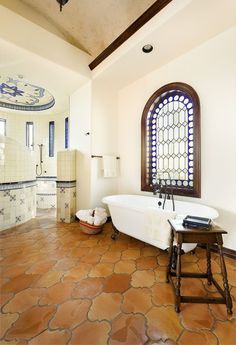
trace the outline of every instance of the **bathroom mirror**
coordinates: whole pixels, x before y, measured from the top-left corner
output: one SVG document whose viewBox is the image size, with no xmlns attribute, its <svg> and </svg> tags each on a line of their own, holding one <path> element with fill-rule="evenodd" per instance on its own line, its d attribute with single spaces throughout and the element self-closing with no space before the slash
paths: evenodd
<svg viewBox="0 0 236 345">
<path fill-rule="evenodd" d="M 142 154 L 141 161 L 142 165 L 141 176 L 141 191 L 152 191 L 158 175 L 167 173 L 169 177 L 163 177 L 165 183 L 173 185 L 174 194 L 181 195 L 200 197 L 200 104 L 198 96 L 195 90 L 190 86 L 184 83 L 171 83 L 162 87 L 153 94 L 147 102 L 143 111 L 141 127 L 142 149 Z"/>
</svg>

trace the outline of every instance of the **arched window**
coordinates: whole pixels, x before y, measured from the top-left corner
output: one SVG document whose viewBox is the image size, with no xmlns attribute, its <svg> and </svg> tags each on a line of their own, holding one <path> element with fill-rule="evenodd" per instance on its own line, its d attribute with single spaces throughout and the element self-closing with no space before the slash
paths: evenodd
<svg viewBox="0 0 236 345">
<path fill-rule="evenodd" d="M 162 87 L 153 94 L 147 102 L 143 111 L 141 128 L 142 142 L 142 156 L 141 187 L 142 191 L 152 191 L 155 182 L 158 176 L 162 176 L 166 184 L 172 185 L 174 194 L 181 195 L 200 197 L 200 104 L 198 96 L 194 89 L 185 83 L 171 83 Z"/>
</svg>

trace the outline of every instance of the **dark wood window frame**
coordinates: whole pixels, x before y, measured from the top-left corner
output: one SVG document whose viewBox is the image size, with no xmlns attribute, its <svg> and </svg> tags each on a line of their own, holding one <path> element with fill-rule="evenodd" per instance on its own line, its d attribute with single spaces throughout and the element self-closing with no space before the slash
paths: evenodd
<svg viewBox="0 0 236 345">
<path fill-rule="evenodd" d="M 147 175 L 147 132 L 147 117 L 151 107 L 157 98 L 164 94 L 173 90 L 179 90 L 183 92 L 191 98 L 193 105 L 192 110 L 193 108 L 193 153 L 194 157 L 193 164 L 193 188 L 185 187 L 174 186 L 173 189 L 175 195 L 179 195 L 195 197 L 201 197 L 201 165 L 200 144 L 201 140 L 200 135 L 200 103 L 199 98 L 196 92 L 192 87 L 187 84 L 179 82 L 176 82 L 165 85 L 159 89 L 150 97 L 145 106 L 143 111 L 141 123 L 141 191 L 154 191 L 150 180 Z M 146 181 L 149 180 L 149 183 Z"/>
</svg>

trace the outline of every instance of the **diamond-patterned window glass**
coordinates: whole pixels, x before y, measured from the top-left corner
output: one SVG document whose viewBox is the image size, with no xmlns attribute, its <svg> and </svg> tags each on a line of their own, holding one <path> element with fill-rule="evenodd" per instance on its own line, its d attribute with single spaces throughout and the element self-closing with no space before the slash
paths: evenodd
<svg viewBox="0 0 236 345">
<path fill-rule="evenodd" d="M 169 185 L 173 186 L 175 194 L 196 196 L 200 197 L 200 113 L 199 100 L 197 94 L 189 85 L 182 83 L 171 83 L 163 87 L 153 94 L 145 106 L 142 119 L 142 190 L 152 190 L 152 186 L 157 180 L 164 179 L 163 183 Z"/>
</svg>

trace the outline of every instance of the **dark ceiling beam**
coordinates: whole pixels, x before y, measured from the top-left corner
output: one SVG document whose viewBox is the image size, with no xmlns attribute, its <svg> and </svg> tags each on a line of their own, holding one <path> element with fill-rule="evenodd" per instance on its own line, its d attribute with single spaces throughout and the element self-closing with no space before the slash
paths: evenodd
<svg viewBox="0 0 236 345">
<path fill-rule="evenodd" d="M 136 20 L 120 35 L 104 50 L 89 64 L 89 68 L 92 70 L 96 67 L 121 45 L 128 39 L 145 24 L 153 17 L 172 1 L 173 0 L 158 0 L 152 5 Z"/>
</svg>

